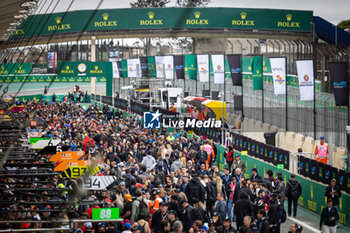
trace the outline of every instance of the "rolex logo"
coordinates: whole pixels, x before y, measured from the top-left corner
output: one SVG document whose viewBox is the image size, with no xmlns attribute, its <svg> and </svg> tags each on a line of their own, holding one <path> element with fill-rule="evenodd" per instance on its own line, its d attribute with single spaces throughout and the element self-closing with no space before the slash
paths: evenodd
<svg viewBox="0 0 350 233">
<path fill-rule="evenodd" d="M 66 66 L 66 70 L 69 70 L 69 66 Z"/>
<path fill-rule="evenodd" d="M 107 21 L 109 16 L 109 14 L 107 13 L 103 13 L 102 16 L 105 21 Z"/>
<path fill-rule="evenodd" d="M 200 18 L 201 13 L 199 11 L 195 11 L 197 12 L 194 12 L 195 18 L 198 19 Z"/>
<path fill-rule="evenodd" d="M 241 13 L 240 14 L 242 20 L 246 19 L 247 13 L 243 12 Z"/>
<path fill-rule="evenodd" d="M 286 17 L 287 21 L 291 21 L 292 19 L 292 15 L 291 14 L 287 14 Z"/>
<path fill-rule="evenodd" d="M 56 17 L 55 20 L 57 24 L 60 24 L 62 19 L 61 17 Z"/>
<path fill-rule="evenodd" d="M 4 69 L 4 65 L 2 65 L 1 67 L 2 71 Z"/>
<path fill-rule="evenodd" d="M 22 69 L 20 65 L 18 69 L 20 69 L 18 70 Z"/>
<path fill-rule="evenodd" d="M 154 12 L 149 12 L 148 15 L 150 19 L 153 19 L 155 14 Z"/>
<path fill-rule="evenodd" d="M 96 69 L 94 70 L 98 70 L 98 66 L 93 67 Z"/>
</svg>

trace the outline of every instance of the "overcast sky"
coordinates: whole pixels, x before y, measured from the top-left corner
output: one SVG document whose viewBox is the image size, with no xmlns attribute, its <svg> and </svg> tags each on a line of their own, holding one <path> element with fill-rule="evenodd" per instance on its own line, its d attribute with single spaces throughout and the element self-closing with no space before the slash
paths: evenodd
<svg viewBox="0 0 350 233">
<path fill-rule="evenodd" d="M 266 8 L 285 9 L 308 10 L 314 11 L 314 16 L 319 16 L 335 24 L 339 23 L 341 20 L 350 19 L 350 0 L 212 0 L 208 7 L 227 7 L 250 8 Z M 75 0 L 70 10 L 76 10 L 95 9 L 100 0 Z M 113 8 L 128 8 L 131 0 L 104 0 L 100 8 L 100 9 Z M 67 8 L 73 0 L 60 0 L 55 11 L 56 12 L 66 11 Z M 46 10 L 51 1 L 47 1 L 46 6 L 42 10 Z M 51 13 L 52 8 L 56 3 L 55 1 L 50 10 L 49 8 L 47 13 Z M 168 6 L 174 6 L 175 0 L 171 0 L 171 4 Z M 41 0 L 42 3 L 46 1 Z"/>
</svg>

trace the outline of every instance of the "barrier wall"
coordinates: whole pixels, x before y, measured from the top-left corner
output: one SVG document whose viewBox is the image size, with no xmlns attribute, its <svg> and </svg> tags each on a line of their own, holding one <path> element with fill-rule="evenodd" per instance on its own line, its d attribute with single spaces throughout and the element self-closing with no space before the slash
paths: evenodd
<svg viewBox="0 0 350 233">
<path fill-rule="evenodd" d="M 315 147 L 319 142 L 318 140 L 314 140 L 312 137 L 304 136 L 304 135 L 288 131 L 286 132 L 285 130 L 266 123 L 264 124 L 260 121 L 255 120 L 250 118 L 245 118 L 242 124 L 242 134 L 255 140 L 265 143 L 264 132 L 270 132 L 277 131 L 276 138 L 276 146 L 283 149 L 287 150 L 291 152 L 297 152 L 298 148 L 302 148 L 303 152 L 314 152 Z M 329 158 L 330 156 L 329 162 L 331 165 L 339 169 L 343 169 L 344 160 L 341 158 L 346 154 L 346 150 L 341 147 L 332 147 L 332 145 L 329 145 Z M 240 117 L 236 115 L 232 114 L 228 114 L 228 119 L 230 124 L 237 125 Z"/>
</svg>

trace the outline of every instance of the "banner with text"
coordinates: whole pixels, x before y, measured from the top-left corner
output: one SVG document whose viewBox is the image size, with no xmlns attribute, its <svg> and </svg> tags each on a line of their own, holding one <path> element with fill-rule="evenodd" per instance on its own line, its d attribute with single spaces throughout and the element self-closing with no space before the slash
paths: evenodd
<svg viewBox="0 0 350 233">
<path fill-rule="evenodd" d="M 157 56 L 155 57 L 156 69 L 156 74 L 157 78 L 164 79 L 165 77 L 165 65 L 164 56 Z"/>
<path fill-rule="evenodd" d="M 174 57 L 174 64 L 176 72 L 176 75 L 177 79 L 183 79 L 185 78 L 184 65 L 184 56 L 182 55 L 177 55 L 175 56 Z"/>
<path fill-rule="evenodd" d="M 199 78 L 200 82 L 209 82 L 209 55 L 205 54 L 206 55 L 197 55 L 197 62 Z"/>
<path fill-rule="evenodd" d="M 164 56 L 164 60 L 165 68 L 165 78 L 168 79 L 174 79 L 174 57 L 172 56 Z"/>
<path fill-rule="evenodd" d="M 214 83 L 217 84 L 224 84 L 225 82 L 225 64 L 224 55 L 212 55 L 213 72 L 214 76 Z"/>
<path fill-rule="evenodd" d="M 253 60 L 252 61 L 252 70 L 253 86 L 253 90 L 262 90 L 263 88 L 263 70 L 262 57 L 260 56 L 254 56 Z"/>
<path fill-rule="evenodd" d="M 300 100 L 303 101 L 310 101 L 314 99 L 314 73 L 313 60 L 300 60 L 296 61 L 297 70 L 299 82 Z"/>
<path fill-rule="evenodd" d="M 197 59 L 196 55 L 192 54 L 190 55 L 185 55 L 185 72 L 187 72 L 189 77 L 189 79 L 196 80 L 197 78 Z"/>
<path fill-rule="evenodd" d="M 273 78 L 274 88 L 274 93 L 277 97 L 277 95 L 282 95 L 286 94 L 287 85 L 286 82 L 286 58 L 270 58 L 270 61 Z"/>
<path fill-rule="evenodd" d="M 242 71 L 241 58 L 241 54 L 238 54 L 234 55 L 227 55 L 227 58 L 230 70 L 232 81 L 233 86 L 242 86 Z"/>
<path fill-rule="evenodd" d="M 347 63 L 345 62 L 328 62 L 331 79 L 332 81 L 336 106 L 348 106 L 349 104 L 349 89 L 348 82 Z"/>
</svg>

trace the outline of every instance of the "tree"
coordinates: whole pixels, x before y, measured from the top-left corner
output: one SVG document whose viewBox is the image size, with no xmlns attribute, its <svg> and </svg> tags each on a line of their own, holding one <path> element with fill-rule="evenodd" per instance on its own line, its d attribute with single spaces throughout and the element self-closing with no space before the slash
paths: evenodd
<svg viewBox="0 0 350 233">
<path fill-rule="evenodd" d="M 164 7 L 171 1 L 169 0 L 136 0 L 135 2 L 131 2 L 130 5 L 133 8 L 151 8 Z"/>
<path fill-rule="evenodd" d="M 350 19 L 348 20 L 344 20 L 340 22 L 337 26 L 340 28 L 345 29 L 350 29 Z"/>
<path fill-rule="evenodd" d="M 208 5 L 211 1 L 212 0 L 177 0 L 177 4 L 178 6 L 187 7 L 191 7 L 204 6 Z"/>
</svg>

